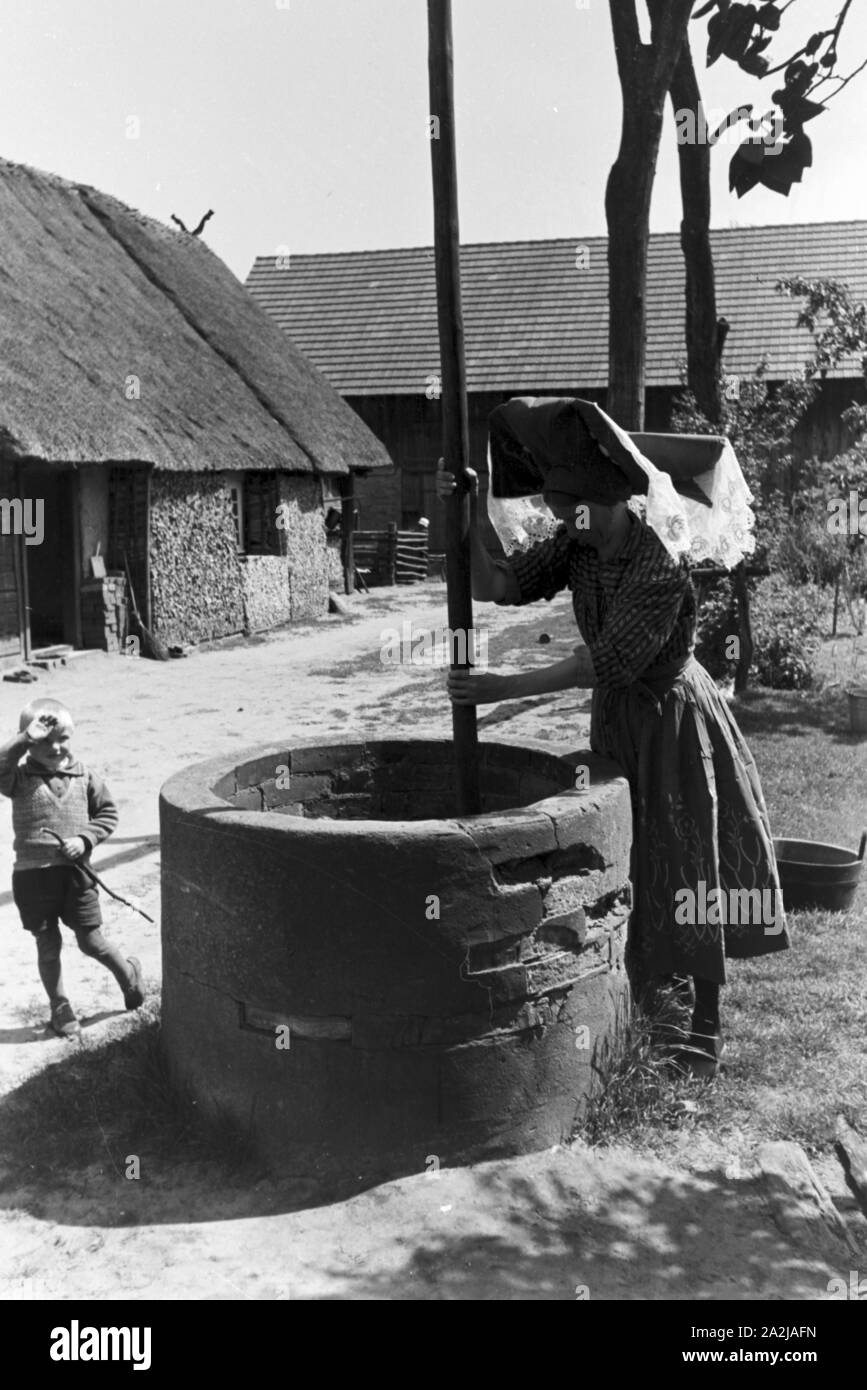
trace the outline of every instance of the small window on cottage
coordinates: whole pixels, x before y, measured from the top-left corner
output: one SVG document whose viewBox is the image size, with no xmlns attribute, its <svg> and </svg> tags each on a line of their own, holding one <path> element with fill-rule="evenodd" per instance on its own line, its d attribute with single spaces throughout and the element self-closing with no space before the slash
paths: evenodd
<svg viewBox="0 0 867 1390">
<path fill-rule="evenodd" d="M 244 550 L 244 475 L 239 472 L 227 473 L 223 474 L 223 481 L 228 493 L 232 520 L 237 548 L 241 554 Z"/>
<path fill-rule="evenodd" d="M 239 550 L 243 550 L 244 546 L 243 513 L 243 496 L 242 485 L 233 483 L 230 487 L 230 494 L 233 520 L 236 538 Z"/>
<path fill-rule="evenodd" d="M 280 555 L 284 552 L 281 543 L 281 532 L 276 525 L 279 502 L 278 475 L 274 473 L 247 473 L 244 477 L 243 509 L 244 547 L 246 553 L 252 555 Z"/>
</svg>

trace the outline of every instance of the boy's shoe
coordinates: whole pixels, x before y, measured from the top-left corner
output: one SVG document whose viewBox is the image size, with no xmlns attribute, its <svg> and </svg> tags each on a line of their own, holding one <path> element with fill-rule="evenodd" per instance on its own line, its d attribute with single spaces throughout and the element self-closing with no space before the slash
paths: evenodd
<svg viewBox="0 0 867 1390">
<path fill-rule="evenodd" d="M 68 1001 L 64 1000 L 53 1006 L 49 1026 L 52 1031 L 59 1037 L 70 1040 L 80 1036 L 81 1030 L 80 1025 Z"/>
<path fill-rule="evenodd" d="M 128 963 L 132 971 L 132 979 L 130 984 L 124 991 L 124 1002 L 127 1010 L 136 1010 L 144 1003 L 144 993 L 142 987 L 142 970 L 140 962 L 136 957 L 129 957 Z"/>
</svg>

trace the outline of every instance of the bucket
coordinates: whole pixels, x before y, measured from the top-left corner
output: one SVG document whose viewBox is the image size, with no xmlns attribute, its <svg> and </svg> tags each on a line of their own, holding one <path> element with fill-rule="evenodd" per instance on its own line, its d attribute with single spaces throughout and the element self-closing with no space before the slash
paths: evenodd
<svg viewBox="0 0 867 1390">
<path fill-rule="evenodd" d="M 805 840 L 775 839 L 774 845 L 785 909 L 821 908 L 833 911 L 845 911 L 851 906 L 862 871 L 867 835 L 867 830 L 862 835 L 858 852 L 834 845 Z"/>
<path fill-rule="evenodd" d="M 860 733 L 867 733 L 867 687 L 852 687 L 847 691 L 849 706 L 850 727 L 853 732 Z"/>
</svg>

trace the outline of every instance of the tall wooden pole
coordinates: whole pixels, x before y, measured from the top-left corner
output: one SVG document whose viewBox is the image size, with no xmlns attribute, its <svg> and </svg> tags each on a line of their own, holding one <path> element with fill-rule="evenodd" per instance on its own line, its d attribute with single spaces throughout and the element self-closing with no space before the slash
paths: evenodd
<svg viewBox="0 0 867 1390">
<path fill-rule="evenodd" d="M 451 0 L 428 0 L 430 123 L 434 213 L 434 241 L 441 367 L 443 454 L 447 469 L 456 475 L 457 490 L 446 502 L 446 563 L 448 624 L 452 637 L 452 670 L 471 666 L 473 627 L 470 567 L 470 492 L 466 471 L 469 465 L 469 439 L 459 253 L 459 231 L 453 86 L 453 56 Z M 452 705 L 458 813 L 475 814 L 480 808 L 476 707 Z M 463 649 L 455 650 L 455 634 L 464 633 Z"/>
</svg>

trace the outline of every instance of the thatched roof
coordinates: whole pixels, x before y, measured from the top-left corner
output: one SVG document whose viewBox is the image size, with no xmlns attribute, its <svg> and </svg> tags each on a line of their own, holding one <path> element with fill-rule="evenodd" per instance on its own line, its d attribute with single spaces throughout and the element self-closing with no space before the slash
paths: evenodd
<svg viewBox="0 0 867 1390">
<path fill-rule="evenodd" d="M 6 456 L 64 462 L 146 462 L 170 470 L 288 469 L 295 472 L 347 473 L 350 469 L 391 467 L 389 456 L 376 438 L 201 240 L 164 226 L 97 191 L 24 166 L 0 160 L 0 447 Z M 131 375 L 140 381 L 140 399 L 127 399 L 126 382 Z"/>
</svg>

